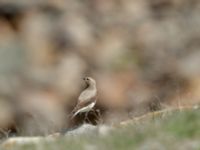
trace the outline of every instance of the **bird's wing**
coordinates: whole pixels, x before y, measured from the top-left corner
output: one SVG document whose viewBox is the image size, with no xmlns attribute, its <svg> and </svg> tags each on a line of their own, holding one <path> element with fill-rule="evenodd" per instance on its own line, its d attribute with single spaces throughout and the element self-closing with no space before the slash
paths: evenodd
<svg viewBox="0 0 200 150">
<path fill-rule="evenodd" d="M 83 101 L 87 101 L 91 98 L 96 96 L 97 95 L 97 91 L 95 90 L 84 90 L 80 95 L 78 99 L 78 103 Z"/>
<path fill-rule="evenodd" d="M 96 102 L 97 96 L 98 95 L 96 95 L 92 97 L 87 99 L 87 100 L 82 101 L 78 101 L 78 102 L 75 108 L 73 109 L 72 114 L 72 115 L 78 111 L 80 109 L 87 106 L 93 102 Z"/>
</svg>

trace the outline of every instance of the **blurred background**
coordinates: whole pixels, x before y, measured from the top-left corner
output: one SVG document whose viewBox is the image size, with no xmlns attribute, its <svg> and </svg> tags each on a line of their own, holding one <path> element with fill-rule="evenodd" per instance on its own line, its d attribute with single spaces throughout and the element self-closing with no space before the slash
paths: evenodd
<svg viewBox="0 0 200 150">
<path fill-rule="evenodd" d="M 0 132 L 2 137 L 8 134 L 16 133 L 22 135 L 44 135 L 52 133 L 68 127 L 69 123 L 68 115 L 76 104 L 77 98 L 84 87 L 83 77 L 90 76 L 96 80 L 99 94 L 99 98 L 96 108 L 100 110 L 101 116 L 101 123 L 113 124 L 134 116 L 138 116 L 148 112 L 172 107 L 187 106 L 191 106 L 200 103 L 200 1 L 196 0 L 155 0 L 151 1 L 145 0 L 75 0 L 51 0 L 47 1 L 43 0 L 18 0 L 14 1 L 10 0 L 0 0 Z M 80 123 L 83 116 L 80 115 L 72 125 Z M 95 122 L 99 118 L 94 118 L 91 113 L 91 119 Z"/>
</svg>

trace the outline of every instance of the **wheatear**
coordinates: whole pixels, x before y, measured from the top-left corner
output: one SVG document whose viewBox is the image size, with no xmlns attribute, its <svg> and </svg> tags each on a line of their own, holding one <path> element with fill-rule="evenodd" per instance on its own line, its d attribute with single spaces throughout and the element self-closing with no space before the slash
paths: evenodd
<svg viewBox="0 0 200 150">
<path fill-rule="evenodd" d="M 97 99 L 97 94 L 96 81 L 90 77 L 86 77 L 82 79 L 85 81 L 86 85 L 87 85 L 85 90 L 82 92 L 78 98 L 78 100 L 77 104 L 73 110 L 72 113 L 71 118 L 74 118 L 77 114 L 85 112 L 87 113 L 92 110 L 96 103 Z"/>
</svg>

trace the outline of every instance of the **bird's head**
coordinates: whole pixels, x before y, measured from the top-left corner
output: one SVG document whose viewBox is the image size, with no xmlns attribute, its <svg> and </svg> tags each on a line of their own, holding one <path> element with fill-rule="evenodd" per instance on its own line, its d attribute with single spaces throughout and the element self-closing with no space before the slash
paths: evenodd
<svg viewBox="0 0 200 150">
<path fill-rule="evenodd" d="M 88 86 L 96 86 L 96 82 L 93 78 L 89 77 L 87 77 L 83 78 L 83 79 L 87 85 Z"/>
</svg>

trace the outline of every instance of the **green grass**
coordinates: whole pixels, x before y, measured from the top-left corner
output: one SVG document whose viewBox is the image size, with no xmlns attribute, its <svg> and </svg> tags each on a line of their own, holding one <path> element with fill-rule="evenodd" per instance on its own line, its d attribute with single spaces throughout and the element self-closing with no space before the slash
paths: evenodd
<svg viewBox="0 0 200 150">
<path fill-rule="evenodd" d="M 189 149 L 200 149 L 200 110 L 188 110 L 183 112 L 178 112 L 178 111 L 165 115 L 165 117 L 160 117 L 152 119 L 145 120 L 140 123 L 134 124 L 130 124 L 122 127 L 118 127 L 106 136 L 93 135 L 74 137 L 66 137 L 60 138 L 53 142 L 45 142 L 38 144 L 32 144 L 21 146 L 17 146 L 12 149 L 17 150 L 76 150 L 82 149 L 95 150 L 132 150 L 137 149 L 135 150 L 141 149 L 154 150 L 159 149 L 157 150 L 164 149 L 176 150 Z"/>
</svg>

